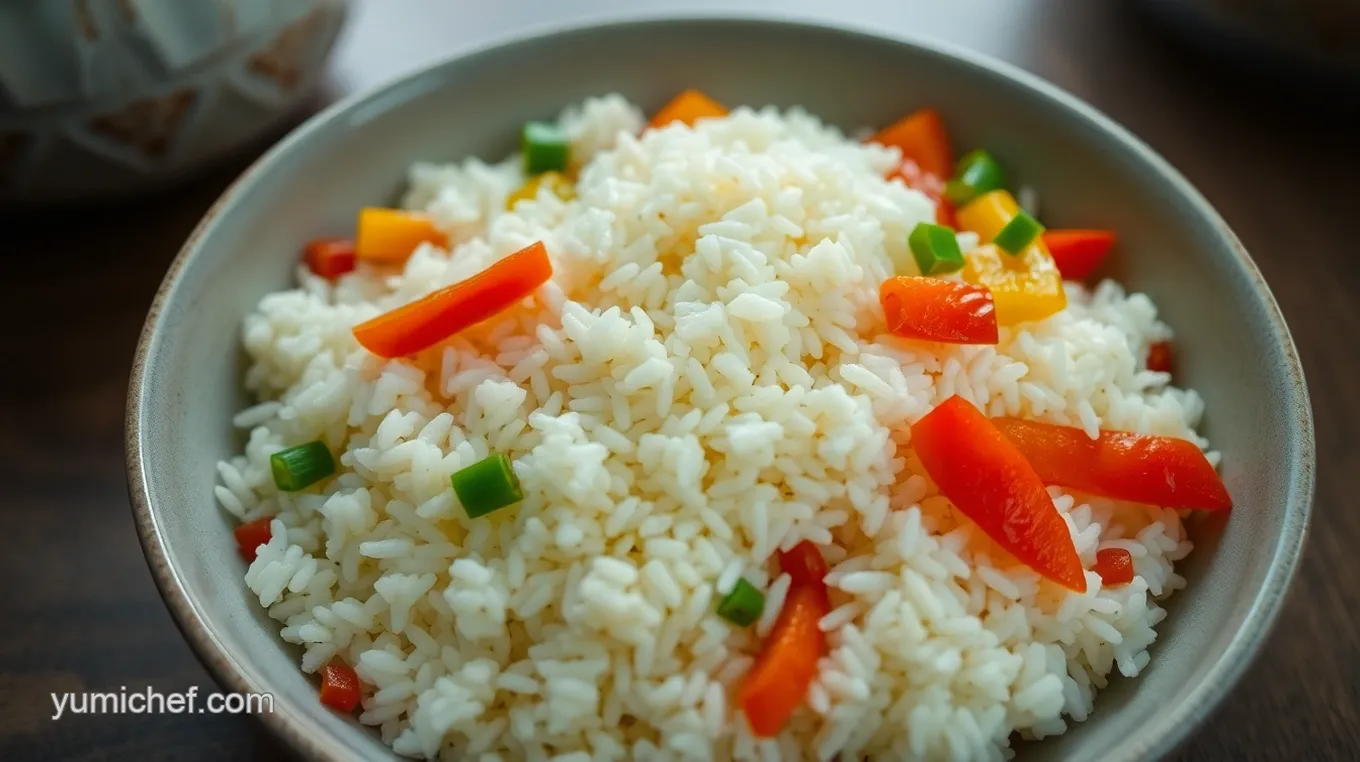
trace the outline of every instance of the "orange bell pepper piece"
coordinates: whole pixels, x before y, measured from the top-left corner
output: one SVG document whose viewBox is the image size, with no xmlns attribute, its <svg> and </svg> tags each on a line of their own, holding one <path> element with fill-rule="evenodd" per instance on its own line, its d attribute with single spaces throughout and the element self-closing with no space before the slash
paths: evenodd
<svg viewBox="0 0 1360 762">
<path fill-rule="evenodd" d="M 385 358 L 401 357 L 423 350 L 512 306 L 529 295 L 551 277 L 552 268 L 542 242 L 537 242 L 500 260 L 475 276 L 433 292 L 420 299 L 378 316 L 355 327 L 352 332 L 360 344 L 375 354 Z"/>
<path fill-rule="evenodd" d="M 870 138 L 871 142 L 899 148 L 904 159 L 909 159 L 916 163 L 920 169 L 939 178 L 948 178 L 953 172 L 952 153 L 948 137 L 939 114 L 932 108 L 927 107 L 916 111 L 883 129 Z"/>
<path fill-rule="evenodd" d="M 448 247 L 448 237 L 436 227 L 430 218 L 419 213 L 396 209 L 365 207 L 359 211 L 355 248 L 358 259 L 397 264 L 405 261 L 419 244 L 427 242 L 442 247 Z"/>
<path fill-rule="evenodd" d="M 1189 440 L 1121 432 L 1101 431 L 1097 439 L 1092 439 L 1080 428 L 1006 418 L 993 421 L 997 428 L 1024 456 L 1044 483 L 1115 499 L 1180 509 L 1226 509 L 1231 507 L 1231 498 L 1217 473 L 1199 447 Z"/>
<path fill-rule="evenodd" d="M 660 128 L 676 120 L 692 127 L 700 118 L 713 118 L 726 116 L 729 112 L 726 108 L 703 93 L 694 89 L 688 89 L 678 95 L 655 114 L 648 124 L 653 128 Z"/>
<path fill-rule="evenodd" d="M 962 284 L 931 277 L 897 276 L 885 280 L 880 286 L 880 298 L 889 331 L 903 337 L 948 343 L 995 345 L 998 341 L 998 325 L 992 296 L 986 287 Z"/>
<path fill-rule="evenodd" d="M 1019 449 L 975 407 L 956 395 L 941 403 L 911 427 L 911 442 L 924 468 L 950 502 L 998 544 L 1036 572 L 1075 592 L 1086 591 L 1085 574 L 1067 525 L 1055 507 L 1041 479 Z"/>
</svg>

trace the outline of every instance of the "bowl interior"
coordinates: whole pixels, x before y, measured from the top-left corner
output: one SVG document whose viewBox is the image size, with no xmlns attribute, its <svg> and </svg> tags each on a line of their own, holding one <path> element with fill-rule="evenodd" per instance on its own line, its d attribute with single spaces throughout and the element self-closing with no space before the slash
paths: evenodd
<svg viewBox="0 0 1360 762">
<path fill-rule="evenodd" d="M 618 91 L 651 110 L 685 87 L 699 87 L 727 104 L 802 106 L 845 129 L 882 124 L 923 103 L 940 109 L 959 150 L 987 145 L 1016 178 L 1040 191 L 1045 221 L 1052 227 L 1109 227 L 1120 231 L 1121 245 L 1109 273 L 1151 296 L 1177 332 L 1180 381 L 1202 392 L 1208 408 L 1205 430 L 1223 454 L 1225 480 L 1237 503 L 1230 521 L 1196 525 L 1198 548 L 1180 569 L 1190 586 L 1173 597 L 1149 666 L 1137 680 L 1117 680 L 1100 695 L 1094 717 L 1063 736 L 1023 747 L 1024 760 L 1132 759 L 1166 752 L 1211 706 L 1237 675 L 1272 619 L 1302 538 L 1312 483 L 1312 427 L 1299 367 L 1277 309 L 1256 272 L 1212 210 L 1158 159 L 1094 112 L 1025 76 L 938 50 L 840 30 L 758 21 L 689 20 L 595 27 L 528 39 L 447 62 L 365 98 L 341 104 L 299 130 L 230 189 L 186 247 L 153 309 L 132 383 L 129 452 L 133 494 L 149 557 L 170 606 L 208 665 L 234 690 L 267 690 L 275 695 L 275 712 L 264 719 L 310 757 L 375 758 L 388 753 L 374 733 L 319 706 L 313 686 L 245 586 L 229 523 L 214 502 L 215 462 L 238 451 L 242 440 L 229 418 L 248 401 L 239 386 L 244 367 L 238 344 L 241 319 L 265 293 L 288 286 L 301 244 L 317 235 L 349 233 L 358 206 L 395 200 L 412 159 L 501 158 L 513 148 L 520 124 L 592 95 Z"/>
</svg>

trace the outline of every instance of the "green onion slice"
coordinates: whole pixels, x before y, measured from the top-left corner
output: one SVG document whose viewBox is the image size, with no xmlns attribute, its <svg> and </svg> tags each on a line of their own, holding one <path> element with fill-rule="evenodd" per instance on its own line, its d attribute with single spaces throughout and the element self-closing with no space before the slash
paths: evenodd
<svg viewBox="0 0 1360 762">
<path fill-rule="evenodd" d="M 760 617 L 765 603 L 765 595 L 744 579 L 738 578 L 732 590 L 721 599 L 718 605 L 717 612 L 720 616 L 732 623 L 743 627 L 751 625 Z"/>
<path fill-rule="evenodd" d="M 970 152 L 961 158 L 957 164 L 955 177 L 946 183 L 945 196 L 954 206 L 960 206 L 987 192 L 1004 188 L 1006 184 L 1005 174 L 1000 165 L 992 156 L 985 151 L 979 149 Z"/>
<path fill-rule="evenodd" d="M 917 224 L 908 237 L 909 247 L 921 273 L 925 275 L 943 274 L 956 271 L 964 267 L 965 262 L 954 231 L 948 227 L 931 223 L 922 222 Z"/>
<path fill-rule="evenodd" d="M 1046 228 L 1025 211 L 1021 211 L 998 232 L 993 241 L 1000 248 L 1013 255 L 1018 255 L 1036 239 Z"/>
<path fill-rule="evenodd" d="M 451 478 L 452 487 L 469 518 L 479 518 L 499 509 L 518 503 L 523 499 L 523 492 L 508 456 L 498 453 L 487 457 L 454 473 Z"/>
<path fill-rule="evenodd" d="M 555 124 L 542 122 L 529 122 L 524 125 L 522 136 L 522 149 L 524 160 L 525 172 L 530 175 L 535 175 L 550 171 L 565 171 L 568 167 L 570 155 L 570 146 L 568 134 Z"/>
<path fill-rule="evenodd" d="M 323 442 L 318 440 L 282 450 L 271 455 L 270 462 L 273 478 L 278 489 L 285 491 L 296 491 L 301 490 L 335 473 L 335 461 L 329 449 Z"/>
</svg>

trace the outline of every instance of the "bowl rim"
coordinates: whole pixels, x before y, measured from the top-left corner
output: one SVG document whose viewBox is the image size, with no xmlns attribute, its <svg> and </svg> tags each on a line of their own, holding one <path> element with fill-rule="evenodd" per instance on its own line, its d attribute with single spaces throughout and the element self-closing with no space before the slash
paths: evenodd
<svg viewBox="0 0 1360 762">
<path fill-rule="evenodd" d="M 1210 203 L 1178 170 L 1132 133 L 1099 110 L 1055 84 L 997 58 L 933 38 L 817 17 L 753 11 L 705 11 L 689 13 L 672 11 L 595 14 L 525 27 L 454 51 L 389 80 L 343 98 L 316 113 L 264 153 L 223 191 L 192 231 L 170 265 L 150 305 L 135 352 L 129 383 L 125 421 L 125 448 L 129 496 L 138 536 L 158 590 L 175 622 L 196 655 L 221 686 L 236 692 L 259 692 L 266 688 L 249 678 L 216 635 L 203 608 L 186 594 L 182 571 L 172 560 L 146 477 L 141 422 L 150 406 L 145 398 L 152 357 L 162 331 L 163 307 L 178 285 L 201 240 L 213 230 L 217 216 L 237 197 L 249 193 L 269 166 L 331 122 L 358 112 L 440 69 L 502 48 L 530 46 L 545 38 L 573 36 L 677 23 L 720 26 L 781 27 L 796 31 L 889 42 L 969 67 L 1041 99 L 1046 105 L 1092 125 L 1152 167 L 1194 211 L 1212 224 L 1245 273 L 1249 275 L 1284 354 L 1299 458 L 1299 470 L 1287 476 L 1285 513 L 1260 590 L 1226 649 L 1219 652 L 1207 675 L 1175 711 L 1143 729 L 1143 739 L 1122 745 L 1106 757 L 1107 762 L 1155 759 L 1168 755 L 1188 739 L 1192 730 L 1213 712 L 1245 672 L 1274 627 L 1301 557 L 1314 498 L 1316 461 L 1313 415 L 1301 361 L 1276 299 L 1246 249 Z M 316 729 L 306 717 L 277 709 L 257 715 L 267 728 L 305 758 L 322 762 L 359 759 L 354 750 Z"/>
</svg>

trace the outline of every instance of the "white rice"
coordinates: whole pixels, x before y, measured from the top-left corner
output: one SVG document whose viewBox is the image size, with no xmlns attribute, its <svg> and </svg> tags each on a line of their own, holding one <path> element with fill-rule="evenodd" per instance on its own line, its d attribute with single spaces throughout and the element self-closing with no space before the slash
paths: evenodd
<svg viewBox="0 0 1360 762">
<path fill-rule="evenodd" d="M 1003 330 L 998 347 L 950 347 L 883 336 L 877 284 L 910 259 L 906 233 L 933 213 L 925 197 L 883 177 L 896 151 L 854 142 L 804 112 L 738 109 L 727 118 L 645 132 L 639 110 L 615 96 L 591 100 L 563 116 L 580 170 L 576 201 L 563 202 L 547 192 L 504 213 L 503 198 L 523 181 L 517 156 L 498 164 L 414 165 L 405 205 L 430 213 L 453 237 L 453 252 L 423 245 L 398 273 L 361 270 L 332 286 L 300 269 L 300 288 L 267 295 L 244 323 L 248 387 L 262 401 L 234 418 L 251 433 L 244 453 L 221 464 L 217 500 L 237 520 L 272 514 L 273 536 L 246 573 L 247 586 L 301 649 L 304 672 L 338 657 L 357 668 L 366 692 L 359 718 L 402 754 L 418 757 L 548 760 L 1006 759 L 1014 737 L 1045 738 L 1088 716 L 1113 671 L 1132 677 L 1147 665 L 1163 598 L 1184 584 L 1172 566 L 1192 549 L 1177 512 L 1052 491 L 1087 567 L 1104 546 L 1129 549 L 1138 575 L 1130 585 L 1104 590 L 1093 572 L 1085 595 L 1062 591 L 1011 559 L 940 497 L 909 447 L 909 424 L 955 392 L 989 413 L 1198 439 L 1201 399 L 1144 368 L 1147 344 L 1170 336 L 1148 299 L 1108 281 L 1091 292 L 1069 285 L 1070 308 L 1043 322 Z M 832 647 L 806 700 L 777 740 L 753 740 L 732 696 L 788 588 L 771 554 L 804 538 L 827 544 L 833 611 L 821 620 Z M 409 360 L 383 361 L 357 347 L 352 325 L 457 280 L 538 239 L 546 242 L 556 276 L 534 299 Z M 450 474 L 494 451 L 509 453 L 526 491 L 522 505 L 470 520 L 449 490 Z M 310 492 L 280 495 L 271 481 L 268 456 L 283 447 L 320 438 L 338 453 L 339 473 Z M 754 629 L 735 628 L 714 616 L 715 598 L 741 577 L 766 590 L 770 604 Z"/>
</svg>

